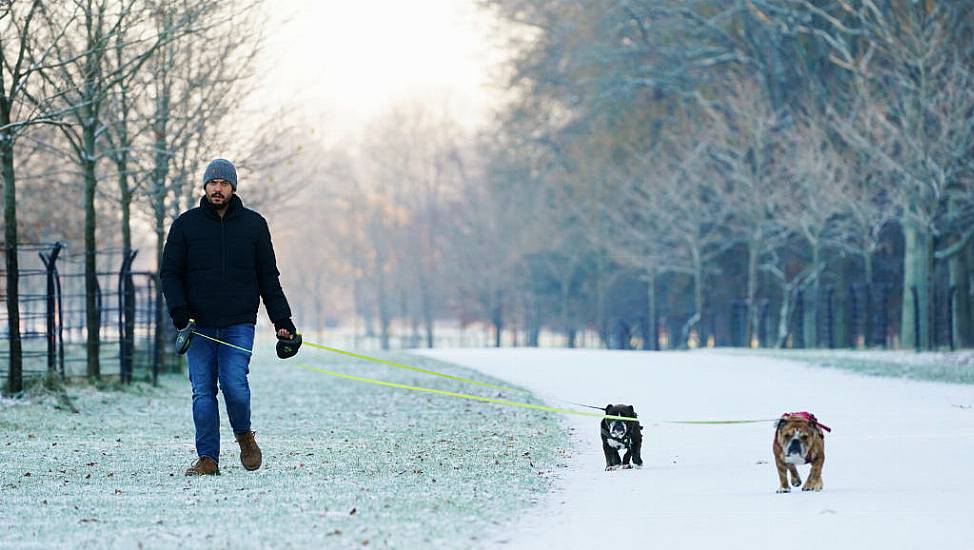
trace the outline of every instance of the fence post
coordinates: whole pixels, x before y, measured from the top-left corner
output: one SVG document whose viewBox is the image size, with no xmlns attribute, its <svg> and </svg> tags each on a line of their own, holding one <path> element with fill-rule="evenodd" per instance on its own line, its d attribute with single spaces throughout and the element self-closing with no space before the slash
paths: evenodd
<svg viewBox="0 0 974 550">
<path fill-rule="evenodd" d="M 56 261 L 63 246 L 60 242 L 56 242 L 49 253 L 39 252 L 38 255 L 44 264 L 46 272 L 46 327 L 45 336 L 47 343 L 48 373 L 57 373 L 57 337 L 55 320 L 57 312 L 59 285 L 55 285 L 56 269 Z M 62 367 L 61 377 L 64 374 Z"/>
<path fill-rule="evenodd" d="M 152 375 L 153 385 L 158 385 L 158 376 L 161 364 L 162 332 L 162 308 L 161 281 L 157 271 L 150 276 L 151 285 L 152 289 L 150 294 L 151 312 L 152 319 L 151 323 L 152 327 L 151 334 L 153 335 L 152 354 Z"/>
<path fill-rule="evenodd" d="M 122 383 L 127 384 L 132 382 L 134 342 L 134 288 L 131 271 L 131 266 L 138 252 L 134 250 L 129 253 L 127 257 L 123 258 L 119 273 L 118 291 L 119 295 L 118 327 L 119 333 L 119 357 L 120 379 Z"/>
</svg>

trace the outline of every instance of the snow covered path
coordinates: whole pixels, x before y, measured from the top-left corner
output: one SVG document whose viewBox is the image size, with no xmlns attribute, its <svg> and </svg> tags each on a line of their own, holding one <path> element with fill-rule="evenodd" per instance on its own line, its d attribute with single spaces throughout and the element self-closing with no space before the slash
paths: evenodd
<svg viewBox="0 0 974 550">
<path fill-rule="evenodd" d="M 563 417 L 573 436 L 576 451 L 547 500 L 517 521 L 512 532 L 495 532 L 493 545 L 503 548 L 601 548 L 608 545 L 637 548 L 848 549 L 974 548 L 974 467 L 974 386 L 868 377 L 776 359 L 709 352 L 620 352 L 585 350 L 502 349 L 498 350 L 437 350 L 423 354 L 473 368 L 529 389 L 553 406 L 566 407 L 564 399 L 599 405 L 611 402 L 633 403 L 644 427 L 643 469 L 605 472 L 596 419 L 572 416 Z M 771 453 L 772 423 L 711 426 L 664 424 L 659 420 L 773 418 L 786 411 L 809 410 L 834 431 L 827 438 L 822 493 L 776 494 L 777 478 Z M 808 467 L 799 467 L 804 480 Z"/>
</svg>

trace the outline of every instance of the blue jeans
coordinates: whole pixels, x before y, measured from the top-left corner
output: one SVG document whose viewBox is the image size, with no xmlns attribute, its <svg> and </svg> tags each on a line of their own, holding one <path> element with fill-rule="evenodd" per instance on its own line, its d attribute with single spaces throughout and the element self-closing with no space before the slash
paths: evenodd
<svg viewBox="0 0 974 550">
<path fill-rule="evenodd" d="M 244 352 L 195 335 L 187 354 L 189 374 L 193 393 L 193 413 L 196 435 L 196 450 L 199 457 L 207 456 L 218 462 L 220 454 L 220 425 L 219 410 L 216 395 L 218 382 L 223 395 L 230 423 L 235 434 L 245 433 L 251 430 L 250 391 L 247 377 L 251 355 Z M 253 349 L 255 326 L 251 324 L 238 324 L 222 328 L 196 327 L 199 332 L 246 349 Z"/>
</svg>

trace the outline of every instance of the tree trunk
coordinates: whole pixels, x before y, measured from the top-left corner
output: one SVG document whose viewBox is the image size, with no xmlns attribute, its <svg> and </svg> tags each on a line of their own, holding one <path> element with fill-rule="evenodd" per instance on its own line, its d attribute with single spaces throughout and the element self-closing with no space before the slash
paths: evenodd
<svg viewBox="0 0 974 550">
<path fill-rule="evenodd" d="M 433 302 L 433 296 L 426 278 L 422 273 L 422 266 L 419 276 L 422 314 L 426 343 L 427 348 L 432 349 L 434 346 L 434 325 Z"/>
<path fill-rule="evenodd" d="M 848 265 L 838 270 L 838 282 L 834 290 L 833 320 L 834 324 L 832 329 L 833 339 L 833 345 L 837 348 L 847 348 L 855 346 L 854 336 L 855 328 L 851 326 L 852 319 L 849 313 L 848 305 L 851 301 L 849 296 L 850 290 L 847 281 L 849 280 L 848 273 Z"/>
<path fill-rule="evenodd" d="M 123 275 L 122 287 L 123 293 L 122 297 L 124 329 L 123 339 L 120 343 L 120 366 L 123 376 L 123 382 L 132 382 L 128 377 L 128 372 L 122 365 L 131 366 L 134 358 L 135 299 L 134 292 L 134 284 L 131 273 L 131 266 L 127 262 L 132 252 L 130 218 L 132 195 L 128 185 L 127 162 L 127 152 L 123 150 L 116 163 L 120 197 L 122 248 L 122 256 L 124 265 L 130 266 Z"/>
<path fill-rule="evenodd" d="M 903 348 L 930 349 L 932 345 L 931 337 L 931 302 L 930 297 L 933 266 L 933 247 L 932 236 L 929 230 L 913 222 L 903 222 L 903 229 L 905 238 L 902 309 L 900 337 Z M 912 288 L 916 288 L 916 300 Z"/>
<path fill-rule="evenodd" d="M 495 292 L 491 313 L 491 319 L 495 329 L 494 346 L 498 348 L 501 347 L 502 339 L 503 319 L 503 315 L 500 296 L 500 292 Z"/>
<path fill-rule="evenodd" d="M 650 269 L 647 274 L 647 333 L 649 338 L 648 349 L 657 351 L 660 349 L 659 344 L 659 338 L 657 321 L 658 317 L 658 311 L 656 299 L 656 284 L 657 274 L 655 269 Z"/>
<path fill-rule="evenodd" d="M 699 347 L 706 347 L 707 335 L 705 329 L 704 316 L 704 270 L 703 261 L 699 250 L 695 247 L 692 254 L 694 267 L 693 280 L 694 289 L 695 323 L 688 327 L 688 331 L 693 329 L 695 324 L 697 330 L 697 341 Z M 688 342 L 683 342 L 684 346 Z"/>
<path fill-rule="evenodd" d="M 596 298 L 596 317 L 595 322 L 598 333 L 603 346 L 609 348 L 609 342 L 608 325 L 605 314 L 605 302 L 606 286 L 604 278 L 605 266 L 604 267 L 605 260 L 602 253 L 598 253 L 597 257 L 595 274 Z"/>
<path fill-rule="evenodd" d="M 779 310 L 777 336 L 774 348 L 784 348 L 790 331 L 789 328 L 790 322 L 792 301 L 795 285 L 794 283 L 789 283 L 784 279 L 782 285 L 782 297 Z"/>
<path fill-rule="evenodd" d="M 952 328 L 953 340 L 956 347 L 965 348 L 971 346 L 971 310 L 970 287 L 970 273 L 968 269 L 968 257 L 972 245 L 969 244 L 948 260 L 949 264 L 950 284 L 954 289 L 953 296 L 950 306 L 952 310 Z"/>
<path fill-rule="evenodd" d="M 165 229 L 164 224 L 165 218 L 164 205 L 160 204 L 155 205 L 155 219 L 156 253 L 157 267 L 154 278 L 155 278 L 154 321 L 153 348 L 155 353 L 153 359 L 153 384 L 157 384 L 157 374 L 160 369 L 164 338 L 164 324 L 167 310 L 162 289 L 160 273 L 165 241 Z"/>
<path fill-rule="evenodd" d="M 819 270 L 821 259 L 821 247 L 820 243 L 816 241 L 811 244 L 812 250 L 812 270 L 811 277 L 813 277 L 811 286 L 806 294 L 809 298 L 804 302 L 802 325 L 804 343 L 806 348 L 815 348 L 820 346 L 818 331 L 820 314 L 819 313 L 821 298 L 821 287 L 819 274 Z"/>
<path fill-rule="evenodd" d="M 157 103 L 157 117 L 154 123 L 155 144 L 154 163 L 152 175 L 153 183 L 152 203 L 154 218 L 154 227 L 156 238 L 156 270 L 157 280 L 162 264 L 166 233 L 166 185 L 169 169 L 169 158 L 167 144 L 166 114 L 161 114 L 158 110 L 162 104 Z M 157 284 L 155 290 L 155 315 L 154 349 L 162 351 L 163 347 L 165 314 L 168 310 L 166 306 L 161 284 Z M 154 358 L 154 373 L 161 367 L 158 360 Z"/>
<path fill-rule="evenodd" d="M 570 328 L 568 319 L 569 311 L 570 289 L 570 283 L 563 278 L 560 279 L 560 301 L 559 310 L 560 326 L 568 341 L 568 347 L 570 348 L 574 347 L 574 339 L 568 336 L 572 329 Z"/>
<path fill-rule="evenodd" d="M 752 342 L 758 330 L 758 309 L 756 306 L 756 299 L 758 280 L 758 271 L 759 249 L 760 243 L 758 239 L 752 238 L 748 244 L 747 296 L 746 295 L 747 316 L 745 340 L 744 344 L 746 348 L 752 346 Z"/>
<path fill-rule="evenodd" d="M 15 178 L 12 135 L 4 131 L 0 131 L 0 171 L 3 181 L 5 236 L 6 304 L 7 309 L 9 358 L 7 388 L 8 394 L 17 394 L 23 390 L 22 369 L 22 346 L 20 330 L 18 249 L 17 242 L 18 238 L 17 227 Z M 0 115 L 0 127 L 9 124 L 9 114 L 5 107 Z"/>
<path fill-rule="evenodd" d="M 90 380 L 100 379 L 100 364 L 99 360 L 100 342 L 100 311 L 98 305 L 98 286 L 96 262 L 96 213 L 94 204 L 97 181 L 95 172 L 96 164 L 96 139 L 94 126 L 90 124 L 83 127 L 83 154 L 82 165 L 85 185 L 84 198 L 85 217 L 84 234 L 85 266 L 85 295 L 87 338 L 87 375 Z"/>
<path fill-rule="evenodd" d="M 384 273 L 384 257 L 380 255 L 377 259 L 377 283 L 378 313 L 380 325 L 380 336 L 381 348 L 384 350 L 390 350 L 390 332 L 391 316 L 387 299 L 387 292 Z"/>
</svg>

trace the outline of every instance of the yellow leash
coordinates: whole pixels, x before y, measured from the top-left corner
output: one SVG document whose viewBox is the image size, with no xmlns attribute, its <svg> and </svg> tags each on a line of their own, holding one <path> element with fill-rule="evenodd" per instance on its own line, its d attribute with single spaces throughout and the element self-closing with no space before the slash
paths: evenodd
<svg viewBox="0 0 974 550">
<path fill-rule="evenodd" d="M 303 344 L 308 346 L 326 351 L 351 357 L 362 360 L 369 361 L 394 367 L 461 382 L 517 393 L 527 393 L 527 390 L 520 390 L 503 386 L 473 380 L 441 373 L 395 362 L 367 356 L 354 353 L 339 349 L 304 341 Z"/>
<path fill-rule="evenodd" d="M 631 421 L 638 421 L 639 419 L 601 413 L 558 408 L 503 399 L 493 398 L 397 383 L 340 373 L 310 366 L 306 364 L 299 364 L 298 368 L 339 378 L 388 387 L 465 399 L 507 406 L 562 414 Z M 305 341 L 303 345 L 358 359 L 466 383 L 508 391 L 526 393 L 526 391 L 445 374 L 425 369 L 359 354 Z M 760 423 L 777 421 L 778 419 L 716 420 L 662 420 L 652 421 L 644 418 L 642 421 L 669 424 L 689 424 L 708 425 Z M 195 334 L 212 341 L 253 355 L 253 351 L 195 331 Z"/>
<path fill-rule="evenodd" d="M 386 365 L 402 369 L 470 384 L 482 386 L 515 393 L 528 393 L 526 391 L 469 379 L 437 372 L 409 365 L 363 355 L 306 341 L 303 341 L 303 345 L 358 359 Z M 252 351 L 209 336 L 194 330 L 195 334 L 207 339 L 247 353 L 252 355 Z"/>
<path fill-rule="evenodd" d="M 435 394 L 495 404 L 564 414 L 633 421 L 638 419 L 633 418 L 593 412 L 564 409 L 494 398 L 483 397 L 474 395 L 396 383 L 344 374 L 313 367 L 303 364 L 297 365 L 303 369 L 328 375 L 339 378 L 357 381 L 371 384 L 413 391 Z"/>
<path fill-rule="evenodd" d="M 530 404 L 502 399 L 483 397 L 474 395 L 396 383 L 344 374 L 310 366 L 306 364 L 299 364 L 298 367 L 306 370 L 320 373 L 339 378 L 383 386 L 420 392 L 429 393 L 514 407 L 564 414 L 630 421 L 637 421 L 641 419 L 600 413 L 558 408 L 541 405 Z M 644 418 L 640 420 L 650 423 L 681 424 L 743 424 L 775 421 L 779 419 L 735 420 L 648 420 Z"/>
</svg>

